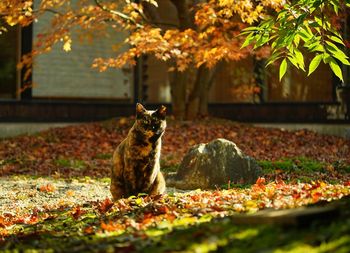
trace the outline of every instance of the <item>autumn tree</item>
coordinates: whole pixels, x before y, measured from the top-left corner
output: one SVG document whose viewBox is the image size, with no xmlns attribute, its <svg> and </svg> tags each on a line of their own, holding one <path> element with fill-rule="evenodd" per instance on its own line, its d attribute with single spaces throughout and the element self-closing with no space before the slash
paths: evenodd
<svg viewBox="0 0 350 253">
<path fill-rule="evenodd" d="M 73 42 L 72 32 L 78 30 L 82 33 L 98 32 L 99 36 L 111 33 L 127 31 L 128 36 L 124 43 L 128 45 L 128 49 L 106 59 L 97 58 L 92 65 L 103 71 L 111 67 L 119 68 L 127 64 L 136 64 L 136 59 L 144 55 L 152 55 L 168 63 L 171 87 L 172 101 L 174 115 L 179 119 L 190 118 L 207 114 L 208 92 L 214 78 L 217 64 L 222 61 L 238 61 L 250 55 L 267 58 L 271 49 L 269 63 L 280 62 L 280 76 L 284 76 L 287 66 L 291 64 L 302 70 L 306 70 L 301 47 L 317 55 L 309 64 L 309 75 L 316 68 L 321 60 L 328 64 L 338 77 L 342 78 L 338 63 L 348 64 L 347 57 L 339 47 L 343 42 L 339 29 L 329 21 L 346 5 L 343 1 L 301 0 L 297 1 L 275 0 L 262 0 L 258 1 L 242 0 L 169 0 L 176 10 L 177 18 L 176 24 L 167 24 L 160 18 L 158 4 L 162 1 L 150 0 L 135 1 L 127 0 L 96 0 L 92 1 L 82 0 L 71 1 L 67 0 L 44 0 L 36 2 L 17 0 L 5 0 L 0 3 L 0 12 L 3 21 L 10 25 L 20 24 L 24 27 L 48 12 L 53 13 L 50 25 L 37 39 L 32 55 L 34 57 L 41 53 L 50 51 L 54 44 L 62 43 L 64 50 L 69 51 Z M 28 56 L 25 62 L 31 62 Z"/>
</svg>

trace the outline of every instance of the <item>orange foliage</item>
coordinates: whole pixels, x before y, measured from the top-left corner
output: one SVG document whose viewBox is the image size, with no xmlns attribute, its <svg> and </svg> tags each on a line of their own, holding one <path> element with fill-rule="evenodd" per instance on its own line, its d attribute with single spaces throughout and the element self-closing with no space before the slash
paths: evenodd
<svg viewBox="0 0 350 253">
<path fill-rule="evenodd" d="M 189 28 L 185 30 L 175 29 L 169 29 L 165 31 L 158 27 L 148 24 L 140 28 L 134 29 L 126 41 L 132 48 L 115 58 L 102 59 L 104 58 L 99 58 L 95 60 L 93 66 L 98 68 L 103 71 L 110 67 L 115 67 L 119 68 L 128 63 L 134 64 L 134 58 L 144 54 L 153 54 L 159 59 L 165 61 L 172 59 L 176 61 L 177 69 L 181 71 L 185 70 L 189 65 L 193 65 L 197 68 L 204 64 L 208 67 L 212 67 L 221 60 L 236 61 L 243 59 L 249 55 L 254 54 L 259 58 L 267 57 L 269 50 L 265 48 L 253 53 L 251 48 L 241 48 L 244 38 L 238 34 L 248 25 L 241 21 L 245 21 L 245 16 L 252 16 L 250 12 L 252 8 L 257 9 L 262 13 L 261 6 L 252 7 L 248 10 L 243 8 L 236 11 L 225 6 L 221 6 L 217 1 L 209 1 L 209 3 L 199 4 L 194 15 L 194 20 L 195 28 Z M 230 9 L 230 14 L 228 14 L 228 9 Z"/>
<path fill-rule="evenodd" d="M 240 32 L 247 24 L 251 24 L 263 16 L 265 12 L 280 8 L 284 0 L 274 1 L 270 0 L 258 1 L 244 0 L 236 1 L 230 0 L 210 1 L 191 6 L 190 12 L 193 17 L 193 26 L 187 29 L 174 28 L 166 29 L 148 18 L 144 6 L 144 2 L 157 6 L 157 1 L 141 1 L 140 5 L 130 1 L 102 1 L 98 0 L 92 1 L 81 0 L 74 2 L 67 0 L 62 1 L 54 0 L 46 0 L 33 7 L 33 1 L 7 0 L 0 2 L 0 18 L 9 25 L 18 25 L 25 26 L 42 17 L 44 13 L 50 12 L 52 17 L 47 29 L 37 36 L 33 52 L 33 56 L 41 53 L 50 51 L 56 43 L 62 44 L 62 49 L 70 52 L 73 41 L 71 34 L 73 30 L 79 32 L 79 37 L 91 39 L 95 37 L 108 36 L 108 34 L 125 30 L 130 34 L 125 42 L 130 47 L 127 51 L 110 58 L 97 58 L 92 65 L 103 71 L 110 67 L 121 67 L 126 64 L 135 64 L 135 58 L 143 54 L 153 54 L 159 59 L 166 61 L 171 60 L 175 62 L 178 70 L 183 71 L 190 65 L 198 67 L 204 64 L 208 67 L 212 67 L 221 60 L 236 61 L 253 54 L 250 48 L 241 49 L 242 42 L 244 37 L 238 36 Z M 259 57 L 265 57 L 270 51 L 264 50 L 257 53 Z"/>
</svg>

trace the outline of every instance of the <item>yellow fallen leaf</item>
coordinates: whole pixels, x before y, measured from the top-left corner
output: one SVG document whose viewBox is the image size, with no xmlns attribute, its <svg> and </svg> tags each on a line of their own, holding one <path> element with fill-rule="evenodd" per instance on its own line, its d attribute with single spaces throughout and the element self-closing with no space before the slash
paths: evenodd
<svg viewBox="0 0 350 253">
<path fill-rule="evenodd" d="M 68 197 L 71 197 L 75 195 L 75 192 L 72 190 L 68 190 L 66 193 L 67 198 Z"/>
</svg>

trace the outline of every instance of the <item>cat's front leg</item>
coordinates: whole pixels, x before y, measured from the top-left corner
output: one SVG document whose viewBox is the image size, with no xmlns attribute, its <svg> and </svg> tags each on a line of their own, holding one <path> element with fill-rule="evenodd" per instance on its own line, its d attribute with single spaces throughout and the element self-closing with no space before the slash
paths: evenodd
<svg viewBox="0 0 350 253">
<path fill-rule="evenodd" d="M 117 178 L 112 176 L 111 180 L 110 191 L 113 197 L 113 200 L 116 201 L 119 199 L 120 199 L 126 196 L 125 190 L 121 181 Z"/>
<path fill-rule="evenodd" d="M 127 197 L 126 194 L 124 181 L 123 174 L 124 168 L 125 166 L 123 157 L 124 155 L 125 139 L 117 148 L 113 155 L 113 165 L 111 169 L 111 178 L 110 191 L 113 197 L 114 202 L 115 201 L 121 198 L 126 197 Z"/>
<path fill-rule="evenodd" d="M 164 194 L 166 189 L 166 185 L 164 177 L 161 172 L 158 172 L 157 176 L 154 182 L 151 187 L 151 191 L 150 189 L 149 195 L 155 195 Z"/>
</svg>

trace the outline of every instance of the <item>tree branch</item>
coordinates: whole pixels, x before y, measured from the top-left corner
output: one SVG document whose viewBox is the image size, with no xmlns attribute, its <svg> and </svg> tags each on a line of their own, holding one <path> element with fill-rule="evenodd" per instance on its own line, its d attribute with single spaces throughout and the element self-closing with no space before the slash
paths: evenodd
<svg viewBox="0 0 350 253">
<path fill-rule="evenodd" d="M 180 30 L 184 30 L 189 29 L 189 28 L 194 29 L 194 25 L 192 21 L 189 9 L 187 5 L 187 1 L 185 0 L 170 0 L 177 10 L 177 13 L 180 25 Z"/>
<path fill-rule="evenodd" d="M 59 14 L 57 15 L 63 16 L 64 14 L 56 10 L 48 8 L 43 8 L 45 9 L 38 9 L 32 10 L 32 13 L 46 12 L 50 12 L 54 14 Z M 0 13 L 0 17 L 5 17 L 10 15 L 10 13 Z M 25 16 L 26 12 L 26 11 L 21 10 L 23 11 L 20 11 L 20 14 Z M 28 16 L 29 19 L 32 16 Z"/>
<path fill-rule="evenodd" d="M 123 19 L 132 23 L 138 27 L 138 28 L 142 28 L 143 26 L 135 21 L 135 20 L 123 13 L 115 10 L 112 10 L 103 5 L 100 1 L 101 0 L 94 0 L 95 4 L 100 8 L 105 11 L 110 13 Z"/>
<path fill-rule="evenodd" d="M 145 13 L 145 14 L 139 12 L 139 13 L 142 17 L 144 20 L 144 21 L 153 26 L 159 27 L 163 26 L 163 28 L 166 27 L 178 28 L 178 26 L 177 25 L 163 22 L 162 21 L 157 10 L 157 7 L 147 2 L 142 2 L 142 5 L 144 9 Z"/>
</svg>

